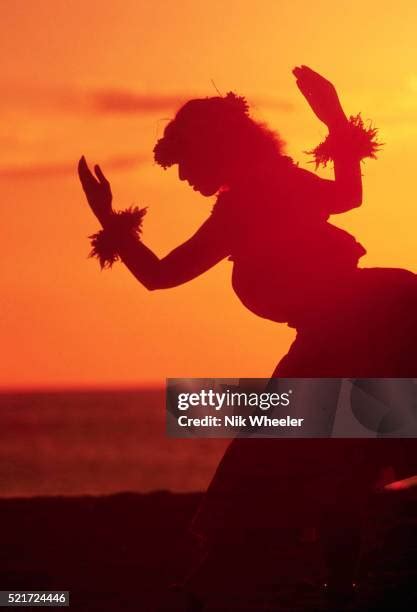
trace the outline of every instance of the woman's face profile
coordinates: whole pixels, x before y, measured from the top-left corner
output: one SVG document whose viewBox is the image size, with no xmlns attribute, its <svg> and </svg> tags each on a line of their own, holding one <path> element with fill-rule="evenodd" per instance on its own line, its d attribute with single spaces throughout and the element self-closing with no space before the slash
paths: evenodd
<svg viewBox="0 0 417 612">
<path fill-rule="evenodd" d="M 187 181 L 192 188 L 207 197 L 216 194 L 225 184 L 224 168 L 222 168 L 218 158 L 207 150 L 205 150 L 201 147 L 196 147 L 192 150 L 190 150 L 183 154 L 178 162 L 178 176 L 181 181 Z"/>
</svg>

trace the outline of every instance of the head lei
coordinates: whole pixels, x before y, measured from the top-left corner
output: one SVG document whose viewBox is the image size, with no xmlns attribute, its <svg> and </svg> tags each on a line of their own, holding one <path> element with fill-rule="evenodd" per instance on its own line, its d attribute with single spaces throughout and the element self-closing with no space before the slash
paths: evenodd
<svg viewBox="0 0 417 612">
<path fill-rule="evenodd" d="M 211 136 L 220 130 L 223 134 L 227 130 L 228 124 L 250 120 L 249 115 L 249 106 L 245 98 L 230 92 L 225 96 L 191 100 L 180 109 L 174 119 L 165 127 L 164 136 L 157 143 L 154 149 L 154 160 L 161 166 L 166 169 L 179 161 L 182 152 L 187 145 L 190 135 L 194 130 L 196 137 L 200 133 L 205 132 Z"/>
</svg>

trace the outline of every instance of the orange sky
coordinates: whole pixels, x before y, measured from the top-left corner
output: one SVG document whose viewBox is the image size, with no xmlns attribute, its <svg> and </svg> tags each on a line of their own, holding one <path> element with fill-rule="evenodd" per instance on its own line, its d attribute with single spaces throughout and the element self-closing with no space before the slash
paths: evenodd
<svg viewBox="0 0 417 612">
<path fill-rule="evenodd" d="M 242 307 L 230 286 L 230 262 L 226 262 L 187 285 L 165 292 L 147 293 L 120 264 L 111 272 L 101 272 L 95 262 L 85 259 L 89 246 L 86 239 L 98 226 L 85 203 L 74 172 L 77 160 L 83 152 L 88 160 L 101 162 L 112 183 L 116 206 L 124 207 L 134 202 L 149 207 L 143 238 L 160 256 L 189 236 L 207 216 L 213 204 L 177 180 L 176 169 L 164 172 L 152 163 L 152 147 L 175 108 L 190 96 L 215 94 L 211 79 L 224 94 L 231 88 L 254 103 L 254 116 L 272 124 L 289 144 L 288 152 L 309 169 L 304 151 L 321 141 L 326 131 L 312 114 L 294 84 L 291 67 L 305 62 L 335 82 L 347 112 L 373 118 L 386 145 L 377 162 L 369 161 L 363 166 L 365 195 L 363 207 L 333 220 L 353 233 L 369 250 L 361 265 L 401 266 L 417 271 L 415 236 L 417 205 L 414 160 L 417 149 L 417 48 L 415 44 L 417 7 L 414 1 L 261 1 L 213 1 L 207 4 L 192 0 L 141 2 L 134 0 L 4 0 L 0 28 L 2 76 L 0 151 L 1 331 L 2 359 L 0 382 L 1 388 L 136 385 L 160 382 L 167 376 L 268 376 L 291 342 L 292 330 L 256 317 Z"/>
</svg>

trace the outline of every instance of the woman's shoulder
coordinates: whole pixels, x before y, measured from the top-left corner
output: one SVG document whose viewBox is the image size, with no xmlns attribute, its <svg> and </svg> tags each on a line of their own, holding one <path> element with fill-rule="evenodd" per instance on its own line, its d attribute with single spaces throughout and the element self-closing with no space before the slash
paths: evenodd
<svg viewBox="0 0 417 612">
<path fill-rule="evenodd" d="M 211 218 L 223 223 L 229 221 L 250 217 L 254 214 L 263 216 L 268 214 L 272 210 L 276 213 L 278 207 L 284 213 L 289 204 L 293 213 L 297 212 L 291 207 L 300 205 L 302 209 L 316 209 L 325 193 L 324 185 L 325 181 L 313 172 L 300 167 L 288 158 L 282 168 L 266 168 L 264 172 L 259 172 L 254 176 L 248 176 L 232 189 L 226 189 L 220 192 L 212 209 Z"/>
<path fill-rule="evenodd" d="M 259 209 L 255 216 L 253 212 L 255 208 L 253 205 L 254 200 L 247 191 L 238 189 L 223 191 L 218 195 L 210 216 L 210 224 L 218 231 L 222 230 L 226 232 L 232 242 L 241 240 L 242 236 L 246 236 L 249 227 L 256 221 L 255 217 L 259 217 Z"/>
<path fill-rule="evenodd" d="M 211 218 L 220 220 L 224 220 L 232 216 L 235 212 L 238 205 L 239 197 L 237 193 L 230 190 L 224 190 L 218 194 L 215 202 L 211 212 Z"/>
<path fill-rule="evenodd" d="M 303 168 L 298 165 L 294 165 L 292 179 L 302 186 L 314 188 L 314 187 L 318 188 L 324 180 L 311 170 Z"/>
</svg>

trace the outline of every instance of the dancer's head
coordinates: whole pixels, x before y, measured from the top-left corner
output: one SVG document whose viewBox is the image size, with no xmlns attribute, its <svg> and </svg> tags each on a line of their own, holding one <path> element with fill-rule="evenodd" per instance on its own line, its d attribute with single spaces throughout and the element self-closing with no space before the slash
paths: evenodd
<svg viewBox="0 0 417 612">
<path fill-rule="evenodd" d="M 166 126 L 163 137 L 157 143 L 154 149 L 155 161 L 165 168 L 178 163 L 179 179 L 187 180 L 192 187 L 206 196 L 216 194 L 222 187 L 228 187 L 245 175 L 251 167 L 260 165 L 281 154 L 282 143 L 276 135 L 261 124 L 254 121 L 249 115 L 248 106 L 244 98 L 239 97 L 230 92 L 227 96 L 190 100 L 177 113 L 174 119 Z"/>
</svg>

